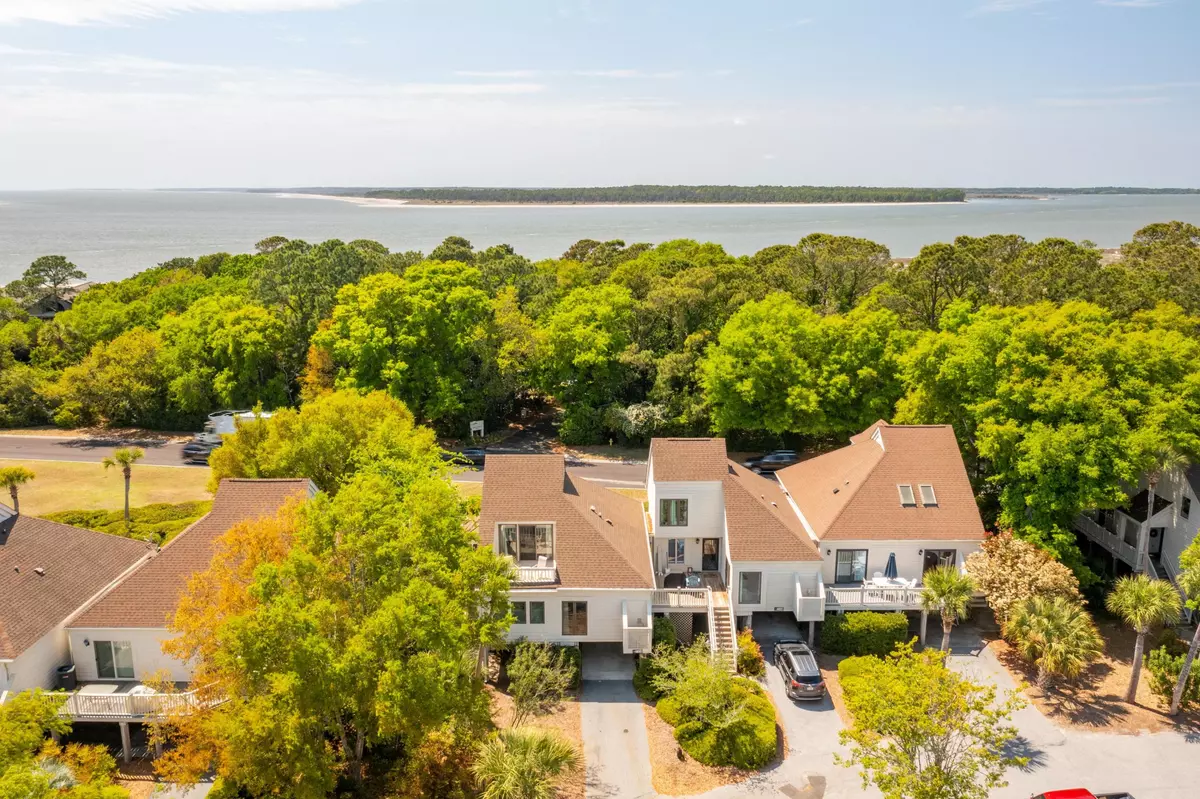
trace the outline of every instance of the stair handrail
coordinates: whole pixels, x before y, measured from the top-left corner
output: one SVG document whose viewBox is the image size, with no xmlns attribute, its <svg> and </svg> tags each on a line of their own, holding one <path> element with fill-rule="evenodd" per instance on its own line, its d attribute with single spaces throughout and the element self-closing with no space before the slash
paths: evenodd
<svg viewBox="0 0 1200 799">
<path fill-rule="evenodd" d="M 717 643 L 716 638 L 717 634 L 715 622 L 715 617 L 712 591 L 710 587 L 706 587 L 706 607 L 709 635 L 708 635 L 710 651 L 710 657 L 715 658 L 717 654 Z"/>
</svg>

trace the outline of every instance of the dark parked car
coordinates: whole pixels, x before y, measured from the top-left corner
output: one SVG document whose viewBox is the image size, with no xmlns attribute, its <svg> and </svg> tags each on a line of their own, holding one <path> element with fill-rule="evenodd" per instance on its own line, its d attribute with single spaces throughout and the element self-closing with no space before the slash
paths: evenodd
<svg viewBox="0 0 1200 799">
<path fill-rule="evenodd" d="M 794 450 L 777 450 L 756 458 L 747 459 L 742 465 L 756 473 L 774 472 L 800 462 L 798 455 Z"/>
<path fill-rule="evenodd" d="M 477 469 L 483 469 L 485 464 L 486 452 L 484 448 L 468 448 L 455 452 L 447 452 L 445 455 L 446 459 L 456 464 L 467 465 Z"/>
<path fill-rule="evenodd" d="M 194 441 L 190 441 L 184 445 L 182 452 L 182 458 L 185 463 L 194 464 L 207 464 L 212 451 L 216 449 L 218 445 L 211 444 Z"/>
<path fill-rule="evenodd" d="M 819 700 L 826 695 L 826 686 L 816 662 L 815 657 L 806 643 L 799 641 L 785 640 L 776 643 L 774 649 L 774 660 L 783 677 L 787 694 L 792 700 Z"/>
</svg>

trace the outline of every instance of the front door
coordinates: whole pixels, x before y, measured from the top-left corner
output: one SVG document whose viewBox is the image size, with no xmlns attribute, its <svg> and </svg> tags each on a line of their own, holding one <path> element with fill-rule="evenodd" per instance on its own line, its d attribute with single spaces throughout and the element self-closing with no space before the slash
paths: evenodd
<svg viewBox="0 0 1200 799">
<path fill-rule="evenodd" d="M 1159 527 L 1150 527 L 1149 553 L 1151 557 L 1161 556 L 1165 528 Z"/>
<path fill-rule="evenodd" d="M 707 538 L 702 540 L 702 571 L 719 571 L 719 547 L 720 539 L 712 538 Z"/>
</svg>

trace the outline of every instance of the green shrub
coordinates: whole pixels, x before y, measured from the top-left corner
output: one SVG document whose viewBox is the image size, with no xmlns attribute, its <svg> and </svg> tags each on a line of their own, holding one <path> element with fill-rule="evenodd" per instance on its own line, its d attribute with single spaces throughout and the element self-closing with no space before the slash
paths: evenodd
<svg viewBox="0 0 1200 799">
<path fill-rule="evenodd" d="M 908 638 L 908 619 L 903 612 L 881 613 L 866 611 L 826 616 L 821 633 L 821 647 L 825 652 L 847 655 L 875 655 L 881 657 L 888 655 Z"/>
<path fill-rule="evenodd" d="M 70 510 L 46 514 L 44 519 L 100 532 L 152 542 L 163 545 L 209 511 L 212 505 L 212 501 L 194 501 L 174 504 L 160 503 L 130 509 L 130 526 L 126 527 L 122 510 Z"/>
<path fill-rule="evenodd" d="M 765 662 L 761 649 L 750 630 L 744 630 L 738 634 L 737 643 L 738 647 L 737 658 L 737 670 L 739 674 L 751 677 L 762 677 L 765 673 Z"/>
<path fill-rule="evenodd" d="M 719 727 L 707 726 L 697 721 L 686 721 L 675 728 L 675 736 L 681 747 L 698 762 L 713 766 L 731 766 L 742 769 L 758 769 L 768 764 L 775 755 L 777 747 L 776 717 L 774 706 L 758 685 L 739 679 L 735 690 L 742 705 L 741 710 L 729 723 Z M 658 707 L 662 716 L 664 703 L 660 702 Z"/>
<path fill-rule="evenodd" d="M 673 648 L 678 646 L 678 641 L 674 627 L 669 618 L 663 616 L 653 618 L 653 622 L 652 643 L 653 647 L 658 647 L 660 644 L 669 646 Z"/>
<path fill-rule="evenodd" d="M 633 685 L 636 693 L 643 701 L 652 702 L 661 698 L 663 693 L 655 686 L 654 679 L 659 672 L 658 667 L 653 657 L 647 656 L 642 656 L 638 659 L 633 678 Z"/>
<path fill-rule="evenodd" d="M 582 654 L 579 646 L 569 645 L 550 645 L 560 651 L 563 658 L 564 667 L 569 671 L 571 676 L 570 687 L 573 690 L 579 688 L 581 680 Z"/>
<path fill-rule="evenodd" d="M 576 445 L 599 443 L 602 439 L 603 421 L 603 416 L 602 412 L 583 403 L 568 405 L 564 411 L 563 418 L 558 432 L 560 441 L 565 444 Z"/>
<path fill-rule="evenodd" d="M 874 656 L 852 656 L 844 659 L 838 665 L 838 675 L 839 683 L 844 687 L 850 681 L 870 673 L 871 669 L 880 663 L 880 659 Z"/>
<path fill-rule="evenodd" d="M 1175 630 L 1171 628 L 1165 628 L 1156 639 L 1153 645 L 1147 648 L 1150 650 L 1165 648 L 1173 656 L 1185 655 L 1189 647 L 1188 643 L 1179 637 Z"/>
<path fill-rule="evenodd" d="M 682 709 L 679 702 L 671 696 L 661 698 L 656 705 L 656 709 L 662 719 L 673 727 L 679 726 L 683 721 L 683 716 Z"/>
<path fill-rule="evenodd" d="M 1177 681 L 1186 657 L 1186 647 L 1183 654 L 1173 655 L 1168 647 L 1161 647 L 1153 650 L 1145 656 L 1144 664 L 1150 675 L 1149 680 L 1151 691 L 1165 703 L 1169 704 L 1172 700 Z M 1185 708 L 1200 701 L 1200 679 L 1195 663 L 1185 686 L 1182 703 Z"/>
<path fill-rule="evenodd" d="M 510 681 L 509 692 L 513 700 L 513 726 L 519 726 L 530 714 L 546 714 L 560 705 L 578 676 L 574 671 L 565 648 L 539 642 L 523 642 L 518 645 L 508 668 Z"/>
</svg>

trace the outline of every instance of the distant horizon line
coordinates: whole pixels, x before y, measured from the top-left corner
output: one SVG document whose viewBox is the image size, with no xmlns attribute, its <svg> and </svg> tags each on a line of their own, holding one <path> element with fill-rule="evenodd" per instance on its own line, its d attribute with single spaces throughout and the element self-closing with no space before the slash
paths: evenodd
<svg viewBox="0 0 1200 799">
<path fill-rule="evenodd" d="M 1011 186 L 963 186 L 839 184 L 673 184 L 629 183 L 631 184 L 535 186 L 447 184 L 443 185 L 404 185 L 384 184 L 355 186 L 350 185 L 296 186 L 230 186 L 76 187 L 5 189 L 0 188 L 0 192 L 14 193 L 68 191 L 91 192 L 175 191 L 180 192 L 234 192 L 269 193 L 336 192 L 342 193 L 395 190 L 539 190 L 620 189 L 640 187 L 714 188 L 841 189 L 877 189 L 958 190 L 970 194 L 993 193 L 1090 194 L 1111 193 L 1200 194 L 1200 187 L 1177 187 L 1110 185 L 1048 186 L 1021 185 Z"/>
</svg>

